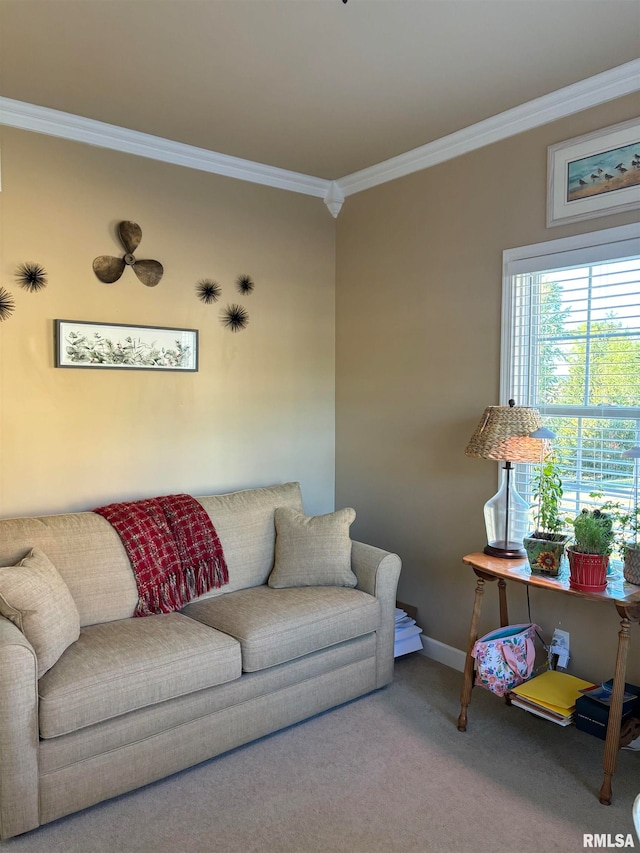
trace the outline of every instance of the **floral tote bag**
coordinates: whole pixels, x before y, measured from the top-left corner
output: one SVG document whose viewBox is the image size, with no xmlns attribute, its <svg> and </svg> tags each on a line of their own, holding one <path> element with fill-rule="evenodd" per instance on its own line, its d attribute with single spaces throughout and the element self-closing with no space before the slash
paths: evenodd
<svg viewBox="0 0 640 853">
<path fill-rule="evenodd" d="M 476 660 L 476 671 L 475 684 L 501 696 L 532 676 L 535 660 L 534 638 L 541 628 L 534 624 L 521 624 L 499 628 L 478 639 L 471 653 Z"/>
</svg>

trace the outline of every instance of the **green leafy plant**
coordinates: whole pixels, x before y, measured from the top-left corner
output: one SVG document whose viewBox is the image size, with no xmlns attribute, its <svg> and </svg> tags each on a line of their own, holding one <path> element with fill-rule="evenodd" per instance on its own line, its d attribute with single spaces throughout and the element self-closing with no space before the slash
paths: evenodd
<svg viewBox="0 0 640 853">
<path fill-rule="evenodd" d="M 613 548 L 614 539 L 613 520 L 611 516 L 597 508 L 592 510 L 585 509 L 571 522 L 574 533 L 574 539 L 573 552 L 609 556 Z"/>
<path fill-rule="evenodd" d="M 535 537 L 542 538 L 549 534 L 554 538 L 562 533 L 565 526 L 565 521 L 560 515 L 560 507 L 563 495 L 563 484 L 559 473 L 558 458 L 553 454 L 535 468 L 532 484 L 533 497 L 536 502 L 534 510 Z"/>
<path fill-rule="evenodd" d="M 601 508 L 611 517 L 614 528 L 614 540 L 616 548 L 623 559 L 628 548 L 639 549 L 640 545 L 638 539 L 640 531 L 640 506 L 631 507 L 622 505 L 618 502 L 606 501 Z"/>
</svg>

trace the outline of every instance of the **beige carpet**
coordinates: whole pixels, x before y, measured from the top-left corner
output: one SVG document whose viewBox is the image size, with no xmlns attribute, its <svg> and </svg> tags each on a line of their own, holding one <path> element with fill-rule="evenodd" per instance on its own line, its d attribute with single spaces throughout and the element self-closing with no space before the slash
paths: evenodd
<svg viewBox="0 0 640 853">
<path fill-rule="evenodd" d="M 614 802 L 609 808 L 598 804 L 603 742 L 571 727 L 564 729 L 530 715 L 481 690 L 474 689 L 467 733 L 458 733 L 455 723 L 459 709 L 460 674 L 414 653 L 396 661 L 396 680 L 390 687 L 148 787 L 58 821 L 1 845 L 2 853 L 166 853 L 383 853 L 542 853 L 583 851 L 583 833 L 632 833 L 631 805 L 640 788 L 640 752 L 620 752 L 614 784 Z"/>
</svg>

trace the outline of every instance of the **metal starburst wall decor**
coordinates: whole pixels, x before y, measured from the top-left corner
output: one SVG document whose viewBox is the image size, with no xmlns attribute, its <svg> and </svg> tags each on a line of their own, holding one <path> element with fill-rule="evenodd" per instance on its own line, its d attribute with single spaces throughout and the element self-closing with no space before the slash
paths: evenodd
<svg viewBox="0 0 640 853">
<path fill-rule="evenodd" d="M 0 321 L 6 320 L 13 312 L 15 308 L 15 302 L 12 295 L 3 287 L 0 287 Z"/>
<path fill-rule="evenodd" d="M 253 292 L 255 284 L 251 277 L 247 275 L 240 275 L 236 280 L 236 287 L 239 293 L 243 295 L 247 295 Z"/>
<path fill-rule="evenodd" d="M 40 264 L 32 262 L 26 262 L 19 265 L 16 271 L 15 276 L 18 285 L 29 292 L 37 292 L 43 289 L 47 284 L 47 277 L 46 270 Z"/>
<path fill-rule="evenodd" d="M 215 281 L 211 279 L 202 279 L 196 284 L 195 288 L 199 299 L 205 304 L 212 304 L 218 300 L 222 292 L 219 284 Z"/>
<path fill-rule="evenodd" d="M 232 304 L 226 306 L 221 312 L 220 316 L 223 326 L 233 332 L 237 332 L 245 328 L 248 324 L 249 320 L 248 313 L 244 307 L 236 304 Z"/>
<path fill-rule="evenodd" d="M 245 307 L 237 303 L 227 304 L 227 305 L 219 311 L 219 318 L 223 327 L 233 332 L 237 332 L 246 328 L 249 322 L 249 315 Z M 222 287 L 214 280 L 207 277 L 198 281 L 195 286 L 197 296 L 204 304 L 209 305 L 217 302 L 222 293 Z M 255 287 L 255 282 L 248 274 L 237 275 L 235 282 L 235 288 L 243 297 L 252 293 Z"/>
</svg>

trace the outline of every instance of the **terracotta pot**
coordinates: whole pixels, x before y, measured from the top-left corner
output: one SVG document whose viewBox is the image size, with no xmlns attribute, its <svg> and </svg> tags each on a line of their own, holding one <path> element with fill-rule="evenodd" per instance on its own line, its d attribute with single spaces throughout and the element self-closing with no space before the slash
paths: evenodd
<svg viewBox="0 0 640 853">
<path fill-rule="evenodd" d="M 623 574 L 625 580 L 633 584 L 640 585 L 640 545 L 626 545 L 625 552 Z"/>
<path fill-rule="evenodd" d="M 606 573 L 610 557 L 600 555 L 588 554 L 577 552 L 570 546 L 567 550 L 570 568 L 570 588 L 587 592 L 595 592 L 604 591 L 607 585 Z"/>
</svg>

